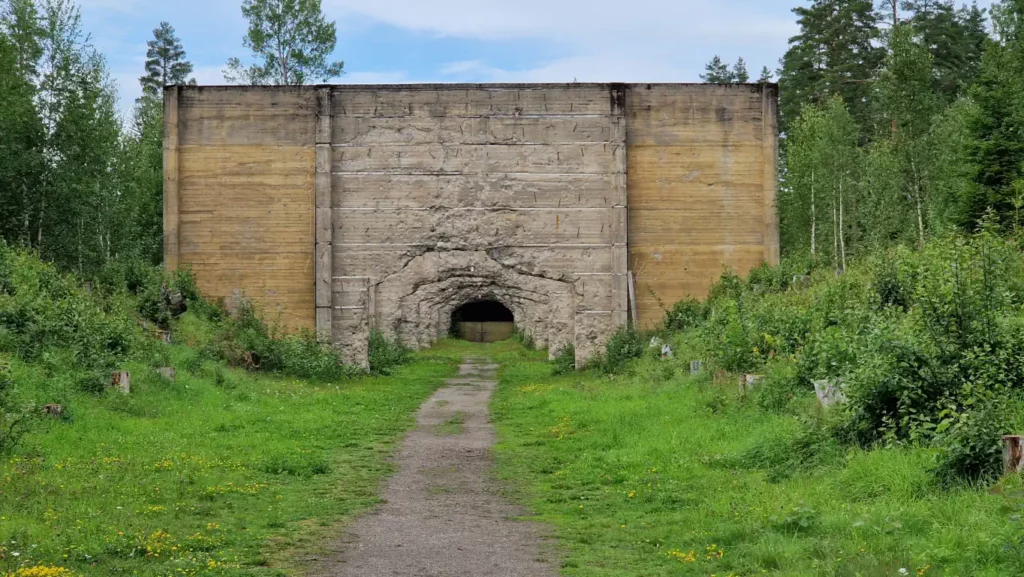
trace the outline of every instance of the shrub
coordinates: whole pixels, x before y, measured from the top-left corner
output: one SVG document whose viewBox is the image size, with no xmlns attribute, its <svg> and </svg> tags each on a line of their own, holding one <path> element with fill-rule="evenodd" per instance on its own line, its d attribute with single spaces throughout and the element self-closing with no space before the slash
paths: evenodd
<svg viewBox="0 0 1024 577">
<path fill-rule="evenodd" d="M 704 322 L 707 317 L 707 307 L 701 302 L 695 298 L 689 297 L 676 302 L 671 309 L 667 312 L 664 324 L 666 330 L 674 332 L 681 332 L 695 327 Z"/>
<path fill-rule="evenodd" d="M 21 408 L 16 406 L 13 397 L 14 383 L 9 362 L 0 358 L 0 455 L 8 453 L 16 447 L 22 437 L 28 429 L 30 413 L 28 408 Z"/>
<path fill-rule="evenodd" d="M 568 374 L 576 370 L 575 348 L 573 344 L 568 344 L 559 352 L 552 362 L 552 375 L 556 376 Z"/>
<path fill-rule="evenodd" d="M 629 327 L 621 327 L 612 336 L 606 346 L 604 370 L 610 374 L 623 366 L 628 360 L 641 358 L 646 350 L 646 344 L 642 335 L 634 329 Z"/>
<path fill-rule="evenodd" d="M 318 341 L 313 331 L 306 330 L 294 335 L 288 335 L 282 338 L 279 345 L 280 355 L 280 366 L 276 368 L 281 372 L 301 378 L 325 381 L 330 381 L 350 377 L 354 372 L 352 368 L 344 365 L 340 355 L 332 346 Z"/>
<path fill-rule="evenodd" d="M 408 362 L 410 358 L 410 350 L 402 344 L 399 338 L 389 339 L 378 330 L 374 329 L 370 331 L 369 344 L 369 363 L 370 371 L 376 374 L 389 375 L 399 366 Z"/>
<path fill-rule="evenodd" d="M 940 435 L 937 441 L 940 451 L 936 459 L 934 473 L 941 484 L 948 487 L 953 486 L 964 480 L 977 483 L 986 483 L 998 478 L 1002 470 L 1002 453 L 1001 438 L 1004 432 L 1002 425 L 1006 420 L 1004 414 L 993 403 L 957 416 L 948 415 L 949 419 L 943 423 L 952 423 L 945 434 Z"/>
</svg>

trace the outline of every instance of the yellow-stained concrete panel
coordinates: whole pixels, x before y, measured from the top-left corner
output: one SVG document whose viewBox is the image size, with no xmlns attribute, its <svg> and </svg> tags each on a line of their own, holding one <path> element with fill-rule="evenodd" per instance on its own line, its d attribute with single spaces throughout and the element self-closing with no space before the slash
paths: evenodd
<svg viewBox="0 0 1024 577">
<path fill-rule="evenodd" d="M 705 297 L 710 286 L 726 267 L 741 275 L 765 261 L 778 262 L 774 170 L 776 141 L 773 86 L 745 85 L 633 85 L 627 96 L 627 144 L 630 266 L 636 280 L 638 322 L 642 328 L 653 328 L 663 320 L 665 309 L 686 296 Z"/>
<path fill-rule="evenodd" d="M 270 319 L 280 322 L 286 329 L 313 328 L 315 320 L 313 286 L 313 124 L 311 92 L 300 89 L 236 89 L 179 87 L 178 108 L 178 256 L 177 266 L 191 268 L 204 295 L 214 298 L 233 298 L 242 294 L 253 301 Z"/>
</svg>

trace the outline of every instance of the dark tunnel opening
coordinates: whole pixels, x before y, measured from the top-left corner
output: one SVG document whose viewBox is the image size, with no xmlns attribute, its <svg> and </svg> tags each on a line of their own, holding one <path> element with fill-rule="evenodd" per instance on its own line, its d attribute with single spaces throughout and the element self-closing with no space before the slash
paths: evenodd
<svg viewBox="0 0 1024 577">
<path fill-rule="evenodd" d="M 514 320 L 514 314 L 507 307 L 496 301 L 488 300 L 470 302 L 462 305 L 453 311 L 451 317 L 452 336 L 469 341 L 486 343 L 502 341 L 512 337 L 515 329 Z"/>
</svg>

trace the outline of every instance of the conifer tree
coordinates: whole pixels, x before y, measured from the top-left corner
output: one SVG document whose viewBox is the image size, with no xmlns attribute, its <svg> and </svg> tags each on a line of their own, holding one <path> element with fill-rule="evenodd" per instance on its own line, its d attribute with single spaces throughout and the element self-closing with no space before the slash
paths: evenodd
<svg viewBox="0 0 1024 577">
<path fill-rule="evenodd" d="M 876 44 L 879 37 L 878 20 L 871 0 L 811 0 L 810 6 L 794 8 L 793 12 L 797 15 L 800 32 L 789 40 L 790 45 L 782 60 L 780 107 L 783 131 L 805 105 L 824 101 L 831 95 L 840 95 L 853 117 L 863 129 L 869 125 L 868 101 L 871 94 L 871 80 L 884 55 L 884 50 Z"/>
<path fill-rule="evenodd" d="M 975 3 L 957 9 L 952 0 L 906 0 L 902 7 L 913 14 L 909 20 L 919 37 L 934 59 L 934 88 L 948 102 L 952 102 L 961 91 L 974 83 L 979 74 L 984 43 L 988 36 L 986 29 L 986 11 Z"/>
<path fill-rule="evenodd" d="M 705 66 L 705 73 L 699 75 L 702 81 L 706 83 L 714 83 L 721 84 L 732 83 L 734 80 L 733 72 L 729 70 L 728 65 L 724 63 L 717 54 Z"/>
<path fill-rule="evenodd" d="M 749 76 L 744 59 L 741 56 L 734 65 L 731 72 L 732 82 L 737 83 L 745 83 L 749 82 Z"/>
<path fill-rule="evenodd" d="M 147 41 L 147 58 L 145 64 L 146 74 L 139 79 L 143 89 L 144 94 L 153 97 L 158 97 L 165 86 L 187 83 L 194 66 L 185 57 L 185 52 L 171 25 L 164 20 L 153 32 L 154 39 Z"/>
<path fill-rule="evenodd" d="M 1024 127 L 1024 0 L 1005 0 L 993 6 L 993 20 L 996 38 L 988 43 L 984 54 L 978 83 L 971 94 L 977 105 L 977 113 L 972 121 L 973 139 L 968 151 L 976 190 L 962 202 L 959 213 L 960 227 L 973 230 L 987 210 L 992 209 L 1002 215 L 1012 214 L 1015 200 L 1024 200 Z"/>
<path fill-rule="evenodd" d="M 765 65 L 762 69 L 758 82 L 759 83 L 763 84 L 772 82 L 774 77 L 774 73 Z"/>
</svg>

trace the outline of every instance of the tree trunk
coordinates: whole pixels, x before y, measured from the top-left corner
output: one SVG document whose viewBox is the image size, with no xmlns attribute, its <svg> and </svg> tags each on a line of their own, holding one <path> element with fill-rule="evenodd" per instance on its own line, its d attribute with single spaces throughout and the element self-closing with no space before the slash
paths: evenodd
<svg viewBox="0 0 1024 577">
<path fill-rule="evenodd" d="M 841 261 L 842 269 L 845 273 L 846 263 L 844 221 L 843 190 L 842 182 L 840 179 L 839 190 L 839 240 L 841 255 Z"/>
<path fill-rule="evenodd" d="M 837 270 L 839 270 L 839 244 L 838 224 L 836 203 L 833 201 L 833 231 L 834 253 L 834 262 Z"/>
<path fill-rule="evenodd" d="M 816 255 L 816 222 L 815 201 L 814 178 L 814 172 L 812 169 L 811 176 L 811 253 L 812 257 Z"/>
</svg>

